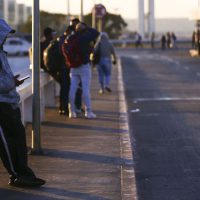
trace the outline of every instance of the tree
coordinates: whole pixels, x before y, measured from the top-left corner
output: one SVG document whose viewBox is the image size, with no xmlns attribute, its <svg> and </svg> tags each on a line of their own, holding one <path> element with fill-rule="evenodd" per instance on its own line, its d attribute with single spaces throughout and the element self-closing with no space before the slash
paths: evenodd
<svg viewBox="0 0 200 200">
<path fill-rule="evenodd" d="M 67 25 L 67 20 L 66 15 L 60 14 L 54 14 L 42 11 L 40 13 L 40 24 L 41 36 L 45 27 L 50 27 L 56 30 L 56 31 L 58 35 L 62 34 L 65 29 L 66 29 Z M 29 33 L 33 32 L 32 31 L 32 17 L 29 17 L 29 18 L 25 24 L 23 24 L 19 27 L 19 31 Z"/>
<path fill-rule="evenodd" d="M 41 36 L 45 27 L 50 27 L 56 30 L 56 31 L 58 35 L 62 34 L 68 25 L 67 23 L 67 19 L 66 15 L 62 14 L 54 14 L 42 11 L 40 13 L 40 24 Z M 127 25 L 121 16 L 122 15 L 117 15 L 109 13 L 107 13 L 103 19 L 103 31 L 107 32 L 111 39 L 112 38 L 118 38 L 122 33 Z M 31 33 L 32 29 L 32 17 L 29 17 L 29 18 L 25 24 L 23 24 L 19 27 L 19 31 L 29 33 Z M 84 22 L 90 26 L 92 26 L 92 15 L 90 12 L 89 14 L 84 16 Z"/>
<path fill-rule="evenodd" d="M 121 15 L 117 15 L 109 13 L 108 13 L 104 16 L 103 21 L 103 31 L 107 32 L 110 38 L 118 38 L 120 36 L 127 25 L 123 18 L 122 19 Z M 88 13 L 90 14 L 84 16 L 84 22 L 89 25 L 91 26 L 92 24 L 92 13 Z"/>
</svg>

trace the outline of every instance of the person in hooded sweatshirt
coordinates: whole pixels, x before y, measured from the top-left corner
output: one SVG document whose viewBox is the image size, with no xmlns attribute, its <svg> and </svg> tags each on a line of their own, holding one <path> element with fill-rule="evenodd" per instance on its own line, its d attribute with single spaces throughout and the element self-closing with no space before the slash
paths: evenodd
<svg viewBox="0 0 200 200">
<path fill-rule="evenodd" d="M 116 64 L 116 60 L 117 60 L 113 45 L 110 42 L 107 33 L 103 32 L 102 32 L 99 37 L 95 46 L 94 53 L 94 54 L 98 52 L 99 58 L 97 65 L 98 77 L 100 87 L 99 94 L 103 94 L 105 91 L 110 92 L 112 91 L 110 87 L 111 75 L 112 67 L 112 63 L 115 64 Z"/>
<path fill-rule="evenodd" d="M 14 76 L 8 63 L 6 52 L 2 49 L 8 35 L 15 32 L 3 19 L 0 19 L 0 156 L 2 161 L 10 176 L 9 185 L 14 186 L 20 187 L 29 186 L 31 187 L 45 185 L 45 181 L 39 178 L 37 178 L 32 170 L 28 165 L 27 158 L 27 149 L 26 142 L 25 129 L 21 121 L 21 115 L 20 111 L 19 106 L 20 97 L 16 90 L 16 87 L 22 84 L 25 80 L 19 80 L 19 75 Z"/>
</svg>

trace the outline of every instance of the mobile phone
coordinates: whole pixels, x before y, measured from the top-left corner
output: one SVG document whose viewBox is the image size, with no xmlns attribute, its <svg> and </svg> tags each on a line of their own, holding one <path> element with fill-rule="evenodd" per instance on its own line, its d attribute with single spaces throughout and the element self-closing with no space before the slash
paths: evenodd
<svg viewBox="0 0 200 200">
<path fill-rule="evenodd" d="M 31 77 L 29 76 L 31 75 L 28 75 L 20 79 L 19 80 L 19 81 L 23 81 Z"/>
</svg>

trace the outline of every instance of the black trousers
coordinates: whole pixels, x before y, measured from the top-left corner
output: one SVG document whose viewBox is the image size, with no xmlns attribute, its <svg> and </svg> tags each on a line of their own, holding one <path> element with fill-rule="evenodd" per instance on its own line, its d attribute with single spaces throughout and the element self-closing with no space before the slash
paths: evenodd
<svg viewBox="0 0 200 200">
<path fill-rule="evenodd" d="M 21 121 L 21 115 L 20 110 L 18 107 L 17 109 L 13 109 L 11 105 L 7 103 L 0 103 L 0 156 L 3 163 L 3 164 L 7 170 L 10 175 L 18 177 L 35 177 L 35 176 L 32 170 L 28 167 L 27 154 L 26 137 L 25 133 L 25 129 Z"/>
</svg>

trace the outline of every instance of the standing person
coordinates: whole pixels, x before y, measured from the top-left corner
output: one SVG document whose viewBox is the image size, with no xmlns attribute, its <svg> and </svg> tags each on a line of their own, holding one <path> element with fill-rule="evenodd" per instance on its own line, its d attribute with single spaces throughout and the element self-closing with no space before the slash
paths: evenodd
<svg viewBox="0 0 200 200">
<path fill-rule="evenodd" d="M 136 48 L 141 47 L 143 47 L 142 40 L 142 36 L 138 33 L 136 31 L 136 43 L 135 41 Z"/>
<path fill-rule="evenodd" d="M 168 31 L 167 33 L 167 34 L 166 38 L 167 36 L 166 40 L 167 44 L 167 48 L 171 48 L 171 35 Z"/>
<path fill-rule="evenodd" d="M 66 61 L 69 65 L 71 67 L 70 72 L 70 81 L 71 79 L 70 88 L 70 93 L 69 98 L 70 102 L 69 107 L 69 118 L 75 118 L 77 117 L 76 113 L 75 104 L 75 97 L 76 91 L 80 82 L 82 83 L 82 92 L 83 92 L 82 96 L 85 106 L 85 117 L 89 119 L 92 118 L 96 118 L 96 115 L 92 112 L 91 103 L 90 92 L 91 72 L 90 59 L 91 47 L 92 49 L 91 44 L 95 41 L 99 34 L 99 32 L 92 28 L 86 27 L 88 26 L 84 23 L 79 22 L 76 27 L 76 33 L 68 38 L 63 46 L 63 54 L 65 55 Z M 74 44 L 74 52 L 69 53 L 70 49 Z M 71 44 L 72 46 L 69 45 Z"/>
<path fill-rule="evenodd" d="M 20 97 L 15 88 L 20 85 L 25 81 L 21 80 L 18 80 L 19 75 L 14 76 L 8 63 L 6 52 L 3 51 L 3 45 L 6 40 L 7 36 L 14 31 L 4 20 L 0 19 L 0 156 L 2 161 L 10 176 L 9 185 L 16 186 L 40 186 L 46 183 L 45 181 L 36 177 L 33 171 L 28 167 L 27 158 L 27 149 L 26 142 L 25 129 L 21 121 L 21 115 L 20 111 L 19 106 Z"/>
<path fill-rule="evenodd" d="M 98 52 L 100 58 L 98 64 L 97 63 L 98 76 L 100 87 L 99 93 L 102 94 L 103 94 L 105 90 L 109 92 L 111 92 L 110 84 L 112 67 L 112 57 L 113 59 L 113 64 L 116 64 L 116 56 L 113 45 L 110 42 L 107 33 L 103 32 L 102 32 L 100 36 L 100 38 L 99 42 L 97 42 L 94 52 L 94 55 Z"/>
<path fill-rule="evenodd" d="M 192 37 L 192 48 L 196 48 L 195 39 L 196 32 L 194 31 L 193 30 Z"/>
<path fill-rule="evenodd" d="M 172 46 L 173 48 L 177 48 L 177 38 L 174 32 L 172 32 L 171 35 L 172 42 Z"/>
<path fill-rule="evenodd" d="M 163 34 L 161 38 L 161 49 L 164 50 L 166 49 L 166 36 Z"/>
<path fill-rule="evenodd" d="M 151 48 L 154 49 L 155 38 L 155 34 L 156 33 L 152 32 L 151 37 Z"/>
<path fill-rule="evenodd" d="M 75 100 L 76 112 L 77 113 L 81 113 L 82 111 L 81 112 L 82 108 L 82 83 L 80 82 L 76 92 Z M 76 30 L 76 25 L 81 22 L 80 21 L 78 18 L 75 18 L 70 21 L 71 29 L 72 27 L 70 34 L 69 32 L 68 36 L 75 34 Z"/>
<path fill-rule="evenodd" d="M 43 54 L 44 50 L 48 47 L 50 43 L 54 38 L 56 33 L 52 28 L 48 27 L 46 27 L 43 32 L 44 39 L 40 42 L 40 56 L 41 68 L 46 72 L 48 72 L 48 70 L 44 64 Z"/>
</svg>

